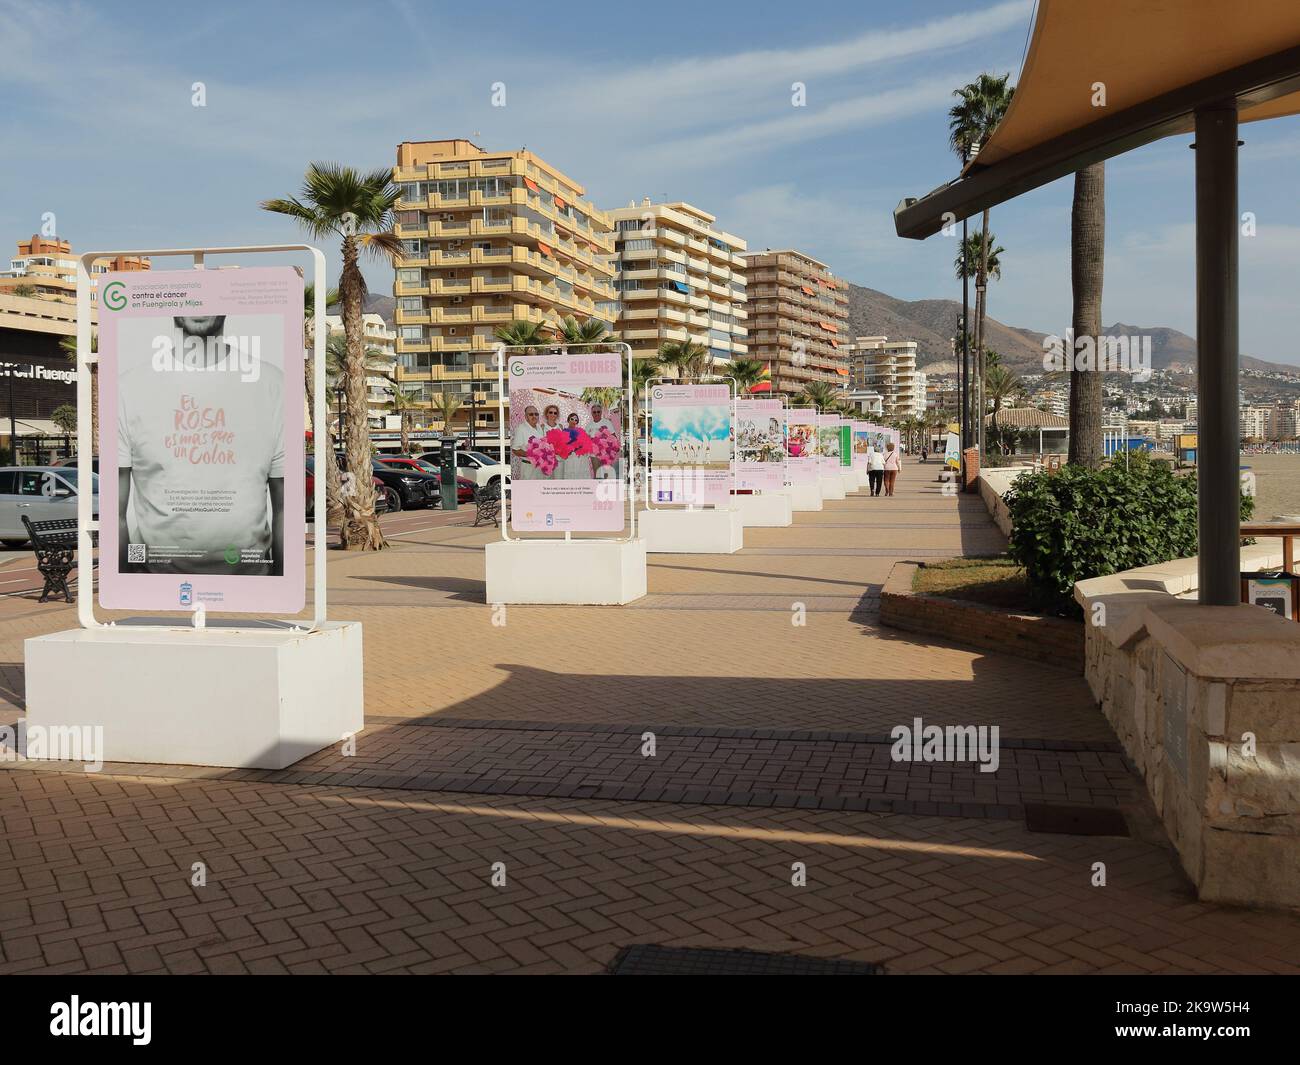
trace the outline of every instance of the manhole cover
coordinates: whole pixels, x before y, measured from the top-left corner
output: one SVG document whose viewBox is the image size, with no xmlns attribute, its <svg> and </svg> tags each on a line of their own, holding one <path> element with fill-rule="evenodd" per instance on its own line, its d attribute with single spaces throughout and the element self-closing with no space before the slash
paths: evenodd
<svg viewBox="0 0 1300 1065">
<path fill-rule="evenodd" d="M 608 967 L 608 973 L 614 975 L 863 975 L 880 975 L 885 973 L 884 966 L 878 964 L 737 949 L 689 948 L 668 947 L 650 944 L 635 944 L 622 949 Z"/>
<path fill-rule="evenodd" d="M 1115 808 L 1100 807 L 1082 807 L 1047 804 L 1026 804 L 1024 808 L 1026 826 L 1029 831 L 1036 832 L 1091 836 L 1115 836 L 1126 837 L 1130 835 L 1127 823 L 1121 811 Z"/>
</svg>

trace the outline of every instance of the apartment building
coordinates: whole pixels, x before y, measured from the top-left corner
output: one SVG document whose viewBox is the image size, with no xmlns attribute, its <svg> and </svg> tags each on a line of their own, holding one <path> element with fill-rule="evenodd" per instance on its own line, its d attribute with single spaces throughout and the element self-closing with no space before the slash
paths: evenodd
<svg viewBox="0 0 1300 1065">
<path fill-rule="evenodd" d="M 393 398 L 397 359 L 396 352 L 396 331 L 389 326 L 380 314 L 367 313 L 362 315 L 364 342 L 367 353 L 367 388 L 369 423 L 373 428 L 399 427 L 399 417 L 388 408 Z M 325 315 L 329 336 L 344 335 L 342 315 Z"/>
<path fill-rule="evenodd" d="M 925 382 L 916 369 L 917 345 L 916 341 L 891 341 L 885 336 L 856 337 L 847 349 L 850 386 L 855 389 L 864 389 L 877 392 L 882 396 L 885 416 L 896 418 L 920 417 L 925 412 Z"/>
<path fill-rule="evenodd" d="M 17 242 L 17 254 L 10 261 L 9 269 L 0 271 L 0 292 L 31 290 L 34 297 L 72 303 L 76 301 L 77 259 L 68 240 L 33 235 L 29 240 Z M 96 301 L 98 276 L 110 271 L 150 270 L 151 264 L 148 258 L 119 256 L 114 258 L 95 260 L 90 269 L 92 289 L 90 296 L 92 303 Z"/>
<path fill-rule="evenodd" d="M 615 331 L 642 358 L 656 355 L 662 343 L 692 340 L 707 349 L 713 364 L 747 357 L 745 241 L 715 227 L 716 217 L 685 202 L 653 203 L 647 198 L 609 213 L 615 229 L 615 249 L 612 263 L 621 306 Z"/>
<path fill-rule="evenodd" d="M 496 374 L 491 358 L 497 328 L 518 320 L 553 326 L 566 316 L 614 323 L 616 299 L 610 262 L 614 252 L 611 217 L 584 200 L 585 188 L 529 150 L 489 152 L 466 139 L 403 142 L 398 146 L 394 180 L 402 191 L 396 210 L 396 231 L 403 241 L 403 255 L 395 264 L 397 378 L 400 387 L 431 410 L 435 398 L 451 394 L 463 404 L 452 420 L 452 428 L 463 431 L 474 414 L 478 428 L 496 428 Z"/>
<path fill-rule="evenodd" d="M 1269 433 L 1270 408 L 1266 406 L 1251 405 L 1242 407 L 1239 412 L 1240 426 L 1239 430 L 1242 440 L 1263 440 L 1268 439 Z"/>
<path fill-rule="evenodd" d="M 752 252 L 748 255 L 747 302 L 749 317 L 749 358 L 761 360 L 770 368 L 773 391 L 796 396 L 808 384 L 821 381 L 841 387 L 849 386 L 848 347 L 846 340 L 848 313 L 847 283 L 837 280 L 826 265 L 796 250 Z"/>
</svg>

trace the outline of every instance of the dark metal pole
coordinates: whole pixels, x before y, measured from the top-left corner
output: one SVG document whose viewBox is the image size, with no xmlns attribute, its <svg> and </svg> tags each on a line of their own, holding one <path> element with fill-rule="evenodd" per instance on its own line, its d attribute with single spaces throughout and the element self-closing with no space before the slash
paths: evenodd
<svg viewBox="0 0 1300 1065">
<path fill-rule="evenodd" d="M 963 451 L 971 445 L 970 406 L 968 397 L 969 381 L 968 351 L 969 283 L 967 257 L 967 219 L 962 220 L 962 286 L 963 290 L 962 305 L 962 316 L 960 324 L 962 351 L 961 369 L 959 376 L 961 392 L 961 447 Z M 964 471 L 964 453 L 960 462 Z"/>
<path fill-rule="evenodd" d="M 10 422 L 11 462 L 15 465 L 22 465 L 18 458 L 18 451 L 16 431 L 16 421 L 14 405 L 13 385 L 15 364 L 10 363 L 8 367 L 8 399 Z"/>
<path fill-rule="evenodd" d="M 1208 605 L 1232 605 L 1240 602 L 1239 454 L 1238 215 L 1238 114 L 1235 99 L 1196 111 L 1195 132 L 1196 273 L 1198 373 L 1198 586 L 1200 603 Z"/>
</svg>

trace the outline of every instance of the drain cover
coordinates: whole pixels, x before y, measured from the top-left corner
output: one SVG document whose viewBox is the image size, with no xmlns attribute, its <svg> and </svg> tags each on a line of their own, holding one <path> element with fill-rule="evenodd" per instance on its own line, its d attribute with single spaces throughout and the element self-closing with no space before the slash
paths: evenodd
<svg viewBox="0 0 1300 1065">
<path fill-rule="evenodd" d="M 878 964 L 736 949 L 686 948 L 668 947 L 651 944 L 634 944 L 621 950 L 607 969 L 613 975 L 862 975 L 880 975 L 885 973 L 884 966 Z"/>
<path fill-rule="evenodd" d="M 1029 831 L 1047 833 L 1093 836 L 1117 836 L 1126 837 L 1130 835 L 1127 823 L 1121 811 L 1111 807 L 1087 807 L 1044 804 L 1026 804 L 1024 808 L 1026 826 Z"/>
</svg>

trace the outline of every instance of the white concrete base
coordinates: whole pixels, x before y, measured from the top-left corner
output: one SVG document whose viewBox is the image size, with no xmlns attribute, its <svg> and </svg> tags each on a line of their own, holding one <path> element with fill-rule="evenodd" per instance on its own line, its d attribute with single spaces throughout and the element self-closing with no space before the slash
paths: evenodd
<svg viewBox="0 0 1300 1065">
<path fill-rule="evenodd" d="M 860 489 L 861 485 L 858 480 L 856 473 L 850 469 L 844 469 L 840 474 L 846 495 L 854 492 Z"/>
<path fill-rule="evenodd" d="M 733 497 L 733 503 L 739 510 L 743 525 L 747 527 L 789 527 L 792 523 L 791 497 L 788 489 L 777 492 L 773 492 L 756 495 L 737 495 Z"/>
<path fill-rule="evenodd" d="M 823 510 L 823 498 L 819 484 L 810 484 L 806 485 L 787 485 L 786 490 L 790 495 L 793 512 L 814 512 Z"/>
<path fill-rule="evenodd" d="M 833 474 L 822 474 L 819 478 L 819 483 L 823 498 L 827 500 L 845 500 L 845 488 L 842 476 L 838 473 Z"/>
<path fill-rule="evenodd" d="M 486 600 L 490 604 L 622 605 L 646 595 L 646 543 L 644 539 L 625 541 L 536 539 L 512 541 L 493 541 L 486 545 Z"/>
<path fill-rule="evenodd" d="M 869 481 L 867 470 L 855 467 L 850 470 L 856 486 L 856 490 L 868 489 Z"/>
<path fill-rule="evenodd" d="M 203 629 L 152 629 L 122 625 L 107 628 L 70 630 L 25 640 L 28 747 L 33 726 L 86 726 L 102 728 L 102 760 L 248 768 L 281 769 L 362 729 L 364 715 L 362 629 L 359 622 L 328 622 L 318 631 Z"/>
<path fill-rule="evenodd" d="M 743 526 L 740 510 L 733 508 L 722 508 L 693 510 L 665 509 L 639 511 L 637 519 L 638 528 L 645 541 L 647 552 L 674 553 L 729 554 L 738 551 L 743 545 Z"/>
</svg>

